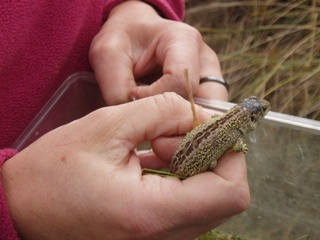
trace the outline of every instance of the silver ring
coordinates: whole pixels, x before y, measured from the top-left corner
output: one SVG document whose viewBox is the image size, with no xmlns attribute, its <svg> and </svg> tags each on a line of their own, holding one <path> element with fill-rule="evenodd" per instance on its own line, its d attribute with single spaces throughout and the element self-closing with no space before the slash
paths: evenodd
<svg viewBox="0 0 320 240">
<path fill-rule="evenodd" d="M 229 86 L 227 82 L 223 79 L 218 77 L 213 76 L 209 76 L 207 77 L 201 78 L 200 80 L 200 84 L 203 84 L 201 83 L 212 81 L 222 84 L 227 90 L 229 93 Z"/>
</svg>

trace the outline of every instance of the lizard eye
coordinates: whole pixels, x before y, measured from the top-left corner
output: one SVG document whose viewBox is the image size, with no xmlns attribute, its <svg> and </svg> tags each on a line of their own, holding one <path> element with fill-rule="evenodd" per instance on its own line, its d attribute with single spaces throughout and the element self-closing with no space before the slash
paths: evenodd
<svg viewBox="0 0 320 240">
<path fill-rule="evenodd" d="M 253 116 L 250 117 L 251 122 L 254 122 L 255 121 L 255 117 Z"/>
</svg>

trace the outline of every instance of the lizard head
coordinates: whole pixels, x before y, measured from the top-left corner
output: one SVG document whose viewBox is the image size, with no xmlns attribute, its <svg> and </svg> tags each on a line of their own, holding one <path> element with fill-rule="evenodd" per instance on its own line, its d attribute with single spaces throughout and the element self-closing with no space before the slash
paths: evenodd
<svg viewBox="0 0 320 240">
<path fill-rule="evenodd" d="M 257 126 L 265 116 L 267 114 L 271 107 L 269 102 L 263 99 L 254 96 L 243 100 L 239 105 L 246 113 L 248 117 L 249 123 L 246 127 L 248 129 L 242 129 L 246 132 L 249 132 L 255 130 Z"/>
</svg>

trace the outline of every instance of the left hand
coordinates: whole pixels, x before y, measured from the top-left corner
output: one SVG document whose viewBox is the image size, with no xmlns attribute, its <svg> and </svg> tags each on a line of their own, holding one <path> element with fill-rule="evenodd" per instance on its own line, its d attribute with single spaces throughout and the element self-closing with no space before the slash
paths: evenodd
<svg viewBox="0 0 320 240">
<path fill-rule="evenodd" d="M 143 167 L 160 169 L 167 166 L 180 140 L 176 136 L 184 134 L 192 128 L 192 118 L 189 103 L 175 94 L 168 93 L 113 107 L 101 108 L 82 118 L 49 132 L 5 163 L 0 173 L 9 211 L 21 239 L 80 239 L 143 239 L 192 239 L 224 222 L 228 218 L 245 210 L 248 206 L 250 199 L 244 155 L 234 153 L 225 155 L 220 159 L 217 167 L 211 172 L 202 173 L 182 181 L 172 177 L 161 177 L 153 175 L 141 175 Z M 153 153 L 137 156 L 134 150 L 143 141 L 151 141 Z M 202 121 L 210 117 L 198 106 L 196 111 Z"/>
<path fill-rule="evenodd" d="M 185 97 L 187 96 L 187 89 L 183 70 L 188 67 L 190 80 L 195 95 L 204 98 L 213 98 L 221 100 L 227 100 L 228 94 L 224 86 L 218 83 L 212 82 L 199 85 L 199 79 L 208 76 L 222 77 L 220 66 L 217 56 L 213 50 L 205 44 L 200 33 L 194 28 L 184 23 L 162 18 L 150 5 L 139 1 L 126 1 L 113 9 L 110 13 L 108 19 L 92 42 L 90 52 L 90 61 L 107 104 L 117 104 L 127 102 L 135 98 L 142 98 L 166 92 L 175 92 Z M 150 86 L 136 86 L 135 79 L 139 79 L 160 71 L 161 73 Z"/>
</svg>

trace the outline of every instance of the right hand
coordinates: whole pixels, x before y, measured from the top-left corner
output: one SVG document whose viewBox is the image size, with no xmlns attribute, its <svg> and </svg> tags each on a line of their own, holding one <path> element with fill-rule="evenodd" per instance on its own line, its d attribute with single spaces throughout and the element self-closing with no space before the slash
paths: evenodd
<svg viewBox="0 0 320 240">
<path fill-rule="evenodd" d="M 216 54 L 204 41 L 198 30 L 185 23 L 162 18 L 152 6 L 142 1 L 125 1 L 113 9 L 99 32 L 92 41 L 89 54 L 91 64 L 93 68 L 102 93 L 106 102 L 113 105 L 128 102 L 133 98 L 138 99 L 166 92 L 175 92 L 182 96 L 187 97 L 186 83 L 184 75 L 184 68 L 188 69 L 193 92 L 196 96 L 209 99 L 228 100 L 228 93 L 224 86 L 215 82 L 206 83 L 199 85 L 200 78 L 211 76 L 222 77 L 219 61 Z M 135 80 L 141 80 L 141 78 L 148 78 L 148 85 L 136 86 Z"/>
</svg>

